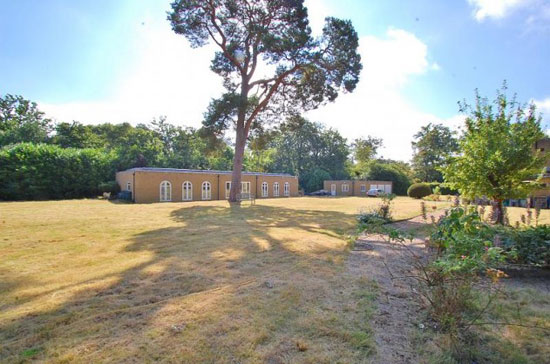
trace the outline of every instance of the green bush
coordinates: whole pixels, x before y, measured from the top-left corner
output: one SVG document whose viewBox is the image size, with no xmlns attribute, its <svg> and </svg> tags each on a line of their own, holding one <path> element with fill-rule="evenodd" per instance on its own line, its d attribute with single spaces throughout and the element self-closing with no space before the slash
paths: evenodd
<svg viewBox="0 0 550 364">
<path fill-rule="evenodd" d="M 439 194 L 444 195 L 459 195 L 459 191 L 451 188 L 446 185 L 445 183 L 433 182 L 429 183 L 430 187 L 431 187 L 434 194 L 436 193 L 436 189 L 440 190 L 439 191 Z"/>
<path fill-rule="evenodd" d="M 408 196 L 413 198 L 420 199 L 428 196 L 432 194 L 432 190 L 429 184 L 425 183 L 417 183 L 412 185 L 408 188 L 407 193 Z"/>
<path fill-rule="evenodd" d="M 9 200 L 36 200 L 93 197 L 98 195 L 100 183 L 111 180 L 116 173 L 114 153 L 108 153 L 101 149 L 84 149 L 64 148 L 54 145 L 22 143 L 0 148 L 0 199 Z"/>
<path fill-rule="evenodd" d="M 520 229 L 506 228 L 501 231 L 503 238 L 503 247 L 513 253 L 514 261 L 516 263 L 550 267 L 550 225 L 542 225 L 535 227 L 527 227 Z"/>
<path fill-rule="evenodd" d="M 107 193 L 116 194 L 120 192 L 121 190 L 119 184 L 115 181 L 110 181 L 108 182 L 103 182 L 99 184 L 98 189 L 100 193 Z"/>
</svg>

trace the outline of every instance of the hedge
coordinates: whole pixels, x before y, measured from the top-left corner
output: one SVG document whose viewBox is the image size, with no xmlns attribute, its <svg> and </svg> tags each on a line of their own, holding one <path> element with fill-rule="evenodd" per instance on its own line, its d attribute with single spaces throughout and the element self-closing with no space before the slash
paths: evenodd
<svg viewBox="0 0 550 364">
<path fill-rule="evenodd" d="M 432 194 L 432 189 L 429 184 L 425 183 L 415 183 L 409 187 L 407 193 L 409 197 L 415 198 L 419 199 L 430 195 Z"/>
<path fill-rule="evenodd" d="M 97 196 L 100 192 L 99 188 L 101 183 L 112 180 L 116 172 L 114 154 L 106 152 L 102 149 L 86 149 L 64 148 L 54 145 L 23 143 L 3 147 L 0 151 L 0 199 L 7 200 L 34 200 L 80 198 Z"/>
</svg>

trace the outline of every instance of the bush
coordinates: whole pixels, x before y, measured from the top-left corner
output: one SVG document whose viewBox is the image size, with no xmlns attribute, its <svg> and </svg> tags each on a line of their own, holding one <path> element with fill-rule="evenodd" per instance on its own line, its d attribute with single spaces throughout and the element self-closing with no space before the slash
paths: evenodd
<svg viewBox="0 0 550 364">
<path fill-rule="evenodd" d="M 0 148 L 0 199 L 11 200 L 35 200 L 92 197 L 97 196 L 99 192 L 98 188 L 100 183 L 112 179 L 116 171 L 114 153 L 108 153 L 101 149 L 85 149 L 63 148 L 54 145 L 22 143 Z"/>
<path fill-rule="evenodd" d="M 432 194 L 432 190 L 429 184 L 425 183 L 417 183 L 412 185 L 408 188 L 407 193 L 408 196 L 413 198 L 420 199 L 428 196 Z"/>
<path fill-rule="evenodd" d="M 100 193 L 111 193 L 111 195 L 113 195 L 118 194 L 121 190 L 119 184 L 115 181 L 111 181 L 107 182 L 103 182 L 99 184 L 98 189 Z"/>
<path fill-rule="evenodd" d="M 431 186 L 431 187 L 434 194 L 437 194 L 436 190 L 438 190 L 440 195 L 459 195 L 459 191 L 455 189 L 448 187 L 445 183 L 433 182 L 428 184 Z"/>
<path fill-rule="evenodd" d="M 526 264 L 541 266 L 550 267 L 550 225 L 542 225 L 535 227 L 527 227 L 520 229 L 506 228 L 501 232 L 503 247 L 511 252 L 515 263 Z"/>
<path fill-rule="evenodd" d="M 306 172 L 300 177 L 300 184 L 304 189 L 306 193 L 317 191 L 323 188 L 323 184 L 325 180 L 330 180 L 331 176 L 328 172 L 323 169 L 319 168 L 314 169 Z"/>
<path fill-rule="evenodd" d="M 390 164 L 385 164 L 378 162 L 376 162 L 369 166 L 369 171 L 365 175 L 361 176 L 362 178 L 375 181 L 392 181 L 393 183 L 392 192 L 398 195 L 402 196 L 406 195 L 408 188 L 411 184 L 409 177 L 401 170 L 396 165 Z"/>
</svg>

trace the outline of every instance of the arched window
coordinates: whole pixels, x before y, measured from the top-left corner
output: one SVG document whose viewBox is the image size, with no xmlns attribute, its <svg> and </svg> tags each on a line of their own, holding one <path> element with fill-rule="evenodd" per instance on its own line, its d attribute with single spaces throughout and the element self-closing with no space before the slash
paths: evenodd
<svg viewBox="0 0 550 364">
<path fill-rule="evenodd" d="M 182 200 L 185 201 L 192 201 L 193 197 L 192 190 L 192 183 L 189 181 L 185 181 L 182 185 Z"/>
<path fill-rule="evenodd" d="M 126 189 L 126 191 L 132 191 L 131 186 L 131 182 L 127 182 Z"/>
<path fill-rule="evenodd" d="M 262 197 L 268 197 L 268 184 L 267 182 L 263 182 L 262 185 Z"/>
<path fill-rule="evenodd" d="M 290 186 L 289 182 L 285 182 L 284 185 L 284 196 L 290 196 Z"/>
<path fill-rule="evenodd" d="M 171 201 L 171 183 L 167 181 L 163 181 L 160 185 L 160 201 L 163 202 Z"/>
<path fill-rule="evenodd" d="M 278 197 L 279 195 L 279 183 L 277 182 L 276 181 L 273 185 L 273 193 L 274 197 Z"/>
<path fill-rule="evenodd" d="M 210 200 L 211 198 L 211 183 L 207 181 L 206 181 L 202 183 L 202 200 Z"/>
</svg>

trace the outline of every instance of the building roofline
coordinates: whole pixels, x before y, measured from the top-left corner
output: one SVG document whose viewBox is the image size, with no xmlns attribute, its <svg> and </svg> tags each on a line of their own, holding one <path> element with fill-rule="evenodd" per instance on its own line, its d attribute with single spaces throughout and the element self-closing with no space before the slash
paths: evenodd
<svg viewBox="0 0 550 364">
<path fill-rule="evenodd" d="M 179 173 L 202 174 L 222 174 L 226 175 L 228 174 L 232 174 L 232 171 L 210 170 L 185 169 L 169 168 L 143 167 L 133 168 L 118 172 L 142 172 L 165 173 Z M 251 172 L 242 172 L 243 175 L 261 176 L 284 177 L 296 177 L 292 175 L 285 173 L 273 173 Z"/>
</svg>

